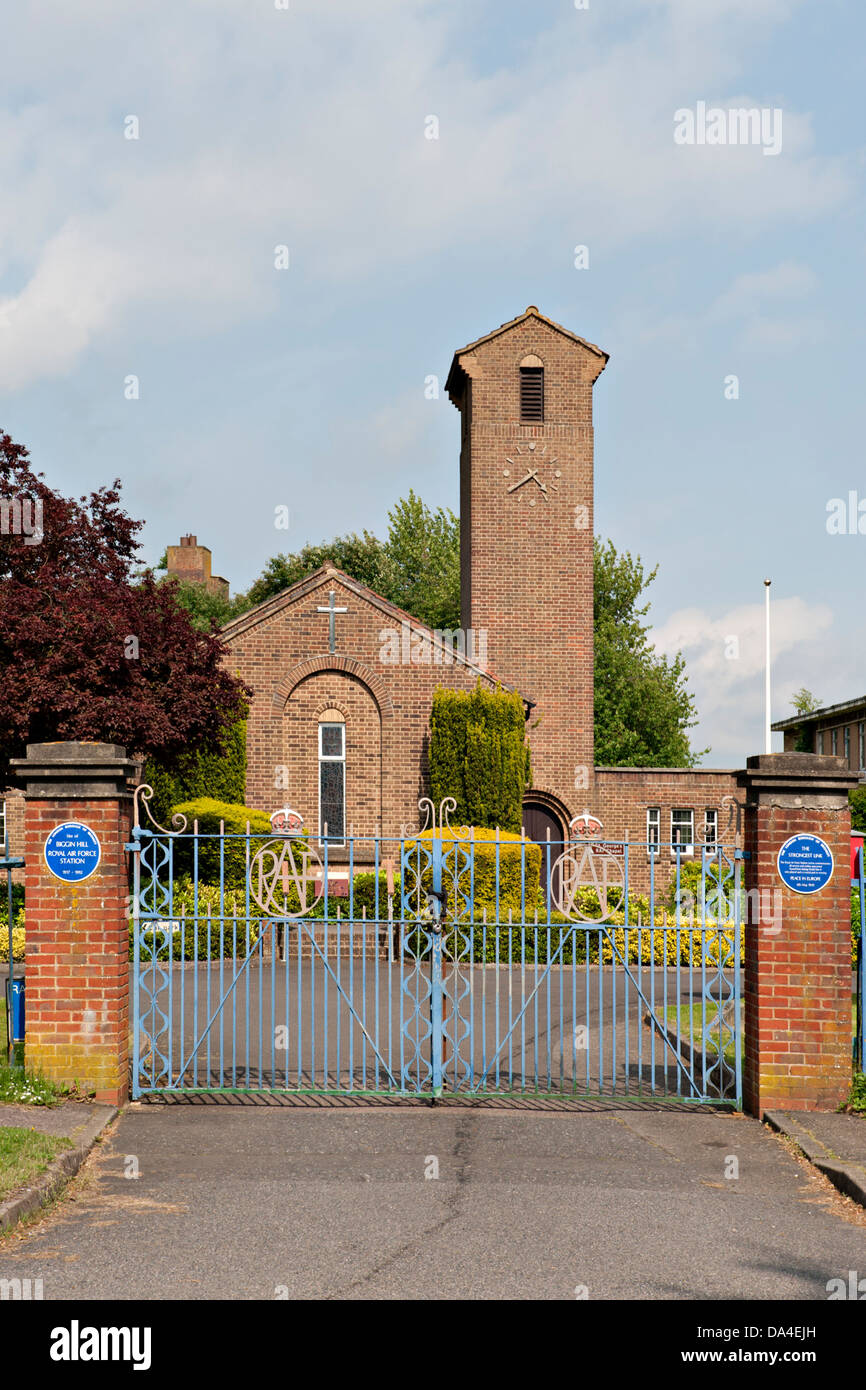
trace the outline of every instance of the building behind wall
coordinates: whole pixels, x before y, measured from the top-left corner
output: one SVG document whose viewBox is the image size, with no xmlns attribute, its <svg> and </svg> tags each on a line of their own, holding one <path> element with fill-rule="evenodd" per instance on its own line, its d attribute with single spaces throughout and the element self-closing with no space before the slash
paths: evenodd
<svg viewBox="0 0 866 1390">
<path fill-rule="evenodd" d="M 784 732 L 784 751 L 800 751 L 843 757 L 849 770 L 859 771 L 866 780 L 866 696 L 777 721 L 772 726 L 773 730 Z"/>
</svg>

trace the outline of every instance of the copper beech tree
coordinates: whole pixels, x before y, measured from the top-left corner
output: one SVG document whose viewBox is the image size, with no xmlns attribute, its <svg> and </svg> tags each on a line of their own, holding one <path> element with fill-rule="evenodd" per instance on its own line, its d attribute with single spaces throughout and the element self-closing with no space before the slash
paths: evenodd
<svg viewBox="0 0 866 1390">
<path fill-rule="evenodd" d="M 223 667 L 224 647 L 216 635 L 195 630 L 187 613 L 176 603 L 171 586 L 157 584 L 150 572 L 136 572 L 137 534 L 143 524 L 129 517 L 120 505 L 120 480 L 76 500 L 54 491 L 32 470 L 26 450 L 0 431 L 0 786 L 7 784 L 9 758 L 23 755 L 28 741 L 93 740 L 122 743 L 130 753 L 155 756 L 167 764 L 188 748 L 219 748 L 223 730 L 245 712 L 248 689 Z"/>
</svg>

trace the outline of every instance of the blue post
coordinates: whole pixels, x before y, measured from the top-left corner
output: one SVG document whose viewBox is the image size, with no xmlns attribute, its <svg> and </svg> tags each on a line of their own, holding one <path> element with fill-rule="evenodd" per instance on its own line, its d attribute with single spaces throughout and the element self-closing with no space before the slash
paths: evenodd
<svg viewBox="0 0 866 1390">
<path fill-rule="evenodd" d="M 860 922 L 860 930 L 858 972 L 858 1044 L 859 1052 L 858 1065 L 862 1071 L 866 1052 L 866 1019 L 864 1019 L 864 983 L 866 983 L 866 905 L 864 901 L 864 850 L 862 844 L 858 852 L 858 875 Z"/>
<path fill-rule="evenodd" d="M 432 927 L 431 978 L 431 1057 L 433 1098 L 441 1097 L 443 1088 L 443 1000 L 441 916 L 437 912 Z M 433 893 L 438 898 L 442 891 L 442 839 L 435 836 L 432 841 L 432 863 Z"/>
<path fill-rule="evenodd" d="M 141 945 L 140 938 L 141 925 L 140 914 L 141 872 L 140 862 L 141 848 L 141 831 L 137 825 L 132 831 L 133 839 L 132 845 L 134 878 L 133 885 L 133 951 L 134 959 L 133 982 L 133 1050 L 132 1073 L 132 1099 L 137 1100 L 141 1097 L 140 980 L 141 969 L 140 950 Z"/>
<path fill-rule="evenodd" d="M 441 929 L 437 923 L 434 928 L 432 940 L 431 971 L 431 1021 L 432 1025 L 431 1042 L 432 1084 L 434 1098 L 441 1097 L 443 1088 L 443 992 L 442 969 L 442 944 Z"/>
<path fill-rule="evenodd" d="M 9 838 L 7 825 L 0 867 L 5 868 L 7 877 L 7 914 L 8 936 L 8 1020 L 9 1052 L 8 1059 L 11 1064 L 15 1059 L 15 1042 L 23 1042 L 24 1034 L 24 978 L 16 982 L 14 965 L 13 932 L 14 920 L 12 870 L 17 867 L 23 867 L 25 862 L 23 857 L 13 857 L 10 853 Z M 15 1011 L 20 1005 L 20 1021 L 18 1029 L 21 1038 L 16 1036 Z"/>
</svg>

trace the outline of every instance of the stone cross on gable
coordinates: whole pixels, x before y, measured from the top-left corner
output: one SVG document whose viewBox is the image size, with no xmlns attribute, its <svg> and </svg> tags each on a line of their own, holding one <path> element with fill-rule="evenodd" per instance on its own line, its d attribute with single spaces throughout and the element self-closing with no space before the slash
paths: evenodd
<svg viewBox="0 0 866 1390">
<path fill-rule="evenodd" d="M 318 606 L 317 611 L 321 613 L 329 613 L 329 653 L 335 653 L 335 613 L 345 613 L 348 611 L 346 607 L 339 607 L 335 606 L 336 593 L 333 589 L 329 591 L 329 604 L 326 606 Z"/>
</svg>

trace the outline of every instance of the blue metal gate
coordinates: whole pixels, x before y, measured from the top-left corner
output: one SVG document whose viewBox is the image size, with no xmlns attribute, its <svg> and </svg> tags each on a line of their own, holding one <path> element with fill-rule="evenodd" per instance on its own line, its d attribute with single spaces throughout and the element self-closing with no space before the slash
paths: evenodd
<svg viewBox="0 0 866 1390">
<path fill-rule="evenodd" d="M 449 826 L 453 803 L 420 802 L 425 824 L 394 839 L 361 837 L 315 843 L 291 812 L 269 833 L 181 826 L 171 832 L 139 823 L 151 789 L 138 788 L 133 836 L 133 1095 L 221 1092 L 427 1096 L 616 1096 L 741 1104 L 741 850 L 703 845 L 694 857 L 685 848 L 606 841 L 591 835 L 537 846 L 524 838 Z M 648 866 L 648 892 L 629 894 L 629 859 L 637 853 Z M 671 888 L 659 864 L 666 853 L 674 875 Z"/>
</svg>

